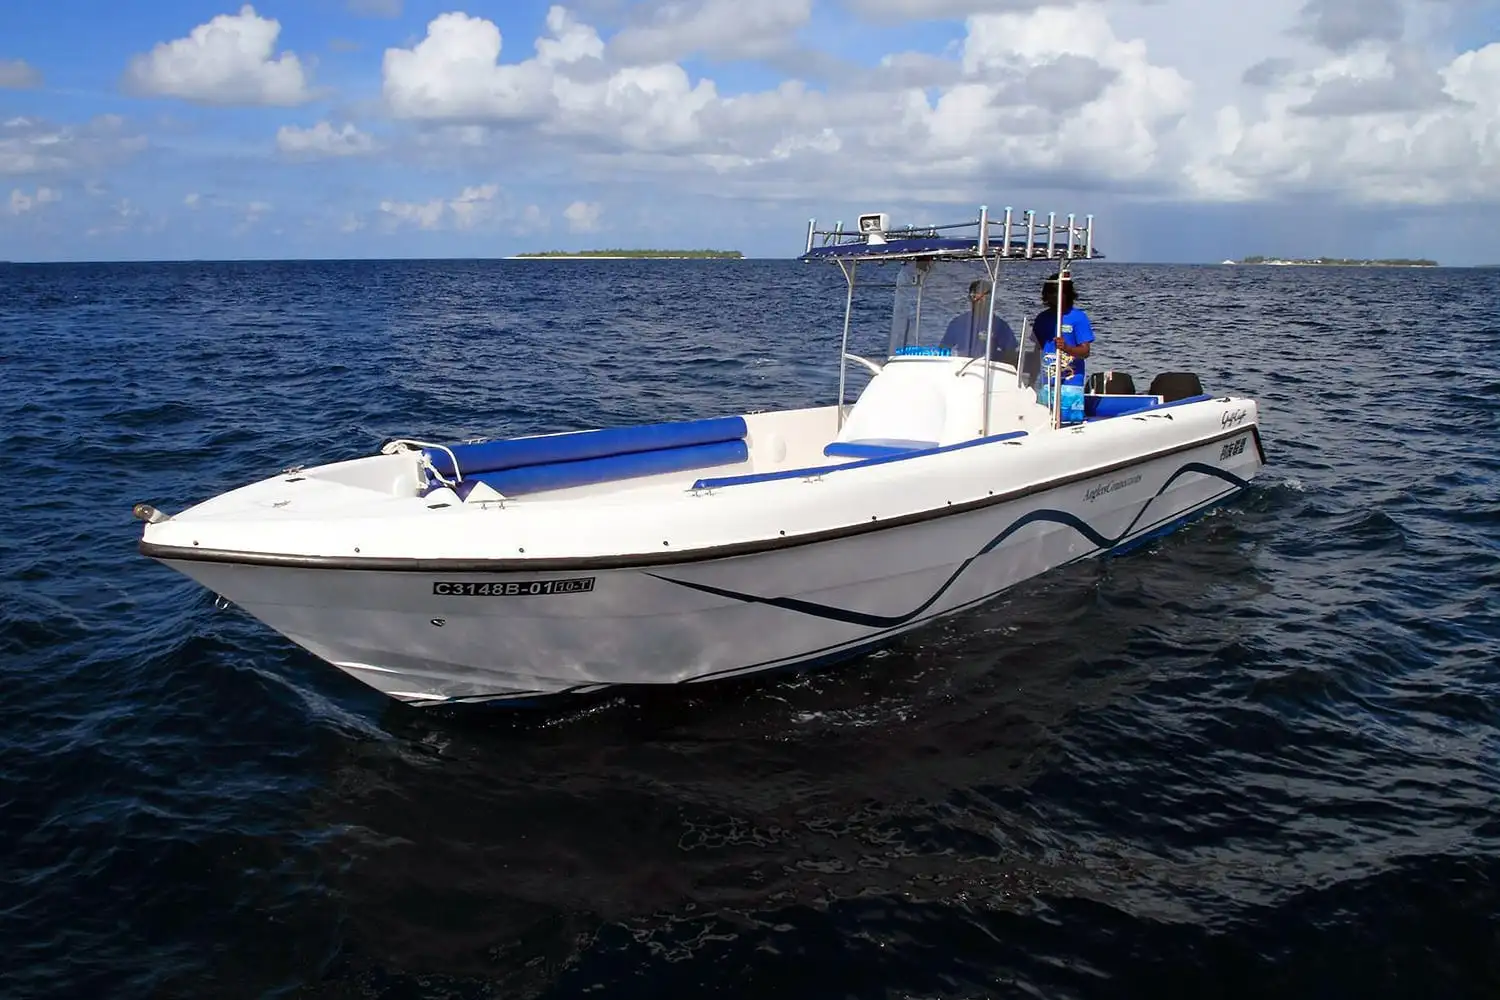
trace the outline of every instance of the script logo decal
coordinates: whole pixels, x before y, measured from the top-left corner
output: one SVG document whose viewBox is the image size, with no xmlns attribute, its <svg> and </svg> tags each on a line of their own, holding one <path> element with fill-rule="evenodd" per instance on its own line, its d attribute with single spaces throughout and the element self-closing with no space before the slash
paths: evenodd
<svg viewBox="0 0 1500 1000">
<path fill-rule="evenodd" d="M 1221 418 L 1221 427 L 1226 429 L 1232 427 L 1237 426 L 1245 421 L 1249 415 L 1247 409 L 1241 409 L 1237 411 L 1224 413 Z"/>
</svg>

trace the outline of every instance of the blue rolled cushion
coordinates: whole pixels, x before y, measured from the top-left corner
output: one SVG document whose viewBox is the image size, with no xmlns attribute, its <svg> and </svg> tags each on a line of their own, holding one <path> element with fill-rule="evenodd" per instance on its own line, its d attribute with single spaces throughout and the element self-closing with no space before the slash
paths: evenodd
<svg viewBox="0 0 1500 1000">
<path fill-rule="evenodd" d="M 658 423 L 517 439 L 509 439 L 454 445 L 452 449 L 465 478 L 474 474 L 561 462 L 575 461 L 685 446 L 742 440 L 748 432 L 744 417 L 734 416 L 700 420 Z M 446 451 L 428 448 L 423 452 L 435 469 L 446 478 L 454 475 L 453 462 Z"/>
<path fill-rule="evenodd" d="M 745 462 L 748 458 L 748 447 L 742 439 L 678 447 L 498 470 L 468 475 L 459 486 L 460 495 L 466 496 L 471 483 L 483 482 L 504 495 L 511 496 L 645 476 Z"/>
</svg>

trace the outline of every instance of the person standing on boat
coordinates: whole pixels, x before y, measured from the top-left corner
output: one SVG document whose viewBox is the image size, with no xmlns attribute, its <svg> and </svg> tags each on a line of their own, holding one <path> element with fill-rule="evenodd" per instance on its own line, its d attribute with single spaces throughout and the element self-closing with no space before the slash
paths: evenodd
<svg viewBox="0 0 1500 1000">
<path fill-rule="evenodd" d="M 985 322 L 990 312 L 990 282 L 977 278 L 968 286 L 969 309 L 954 316 L 948 325 L 940 346 L 950 348 L 956 356 L 975 357 L 981 354 L 980 343 L 988 338 L 991 359 L 997 361 L 1002 352 L 1019 350 L 1019 342 L 1013 330 L 999 314 L 993 315 L 989 338 L 984 337 Z"/>
<path fill-rule="evenodd" d="M 1085 359 L 1089 356 L 1091 344 L 1095 339 L 1089 319 L 1084 311 L 1075 306 L 1077 295 L 1071 275 L 1052 274 L 1043 284 L 1042 298 L 1046 307 L 1036 317 L 1033 323 L 1033 332 L 1044 356 L 1058 349 L 1063 366 L 1063 385 L 1085 385 Z M 1060 347 L 1057 342 L 1056 332 L 1058 328 L 1057 309 L 1060 282 L 1061 286 L 1063 312 L 1061 325 L 1062 335 Z"/>
</svg>

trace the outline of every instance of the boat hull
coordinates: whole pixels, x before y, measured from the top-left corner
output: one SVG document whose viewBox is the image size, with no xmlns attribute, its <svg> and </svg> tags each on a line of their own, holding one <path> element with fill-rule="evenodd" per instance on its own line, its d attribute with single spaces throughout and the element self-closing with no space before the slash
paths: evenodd
<svg viewBox="0 0 1500 1000">
<path fill-rule="evenodd" d="M 1133 545 L 1168 531 L 1245 489 L 1263 462 L 1257 446 L 1236 448 L 1221 439 L 1143 459 L 1090 479 L 1073 479 L 961 512 L 936 511 L 886 527 L 867 526 L 814 541 L 787 540 L 759 551 L 718 558 L 709 553 L 635 566 L 616 565 L 491 573 L 413 569 L 368 570 L 162 558 L 163 562 L 207 587 L 308 651 L 397 700 L 419 705 L 496 701 L 589 691 L 603 686 L 695 683 L 836 660 L 877 646 L 947 615 L 975 606 L 1052 568 Z M 1242 442 L 1257 435 L 1249 425 Z"/>
</svg>

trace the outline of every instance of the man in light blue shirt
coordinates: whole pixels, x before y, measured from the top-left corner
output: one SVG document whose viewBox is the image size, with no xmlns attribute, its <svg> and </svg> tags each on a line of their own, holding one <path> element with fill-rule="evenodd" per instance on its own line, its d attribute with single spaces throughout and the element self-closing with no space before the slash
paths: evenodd
<svg viewBox="0 0 1500 1000">
<path fill-rule="evenodd" d="M 978 278 L 969 285 L 969 309 L 956 315 L 949 323 L 940 346 L 950 348 L 956 356 L 977 357 L 982 353 L 981 344 L 987 339 L 990 346 L 989 353 L 991 360 L 998 360 L 1003 351 L 1017 351 L 1020 342 L 1007 322 L 997 314 L 993 318 L 988 339 L 984 336 L 985 323 L 989 313 L 990 282 Z"/>
</svg>

